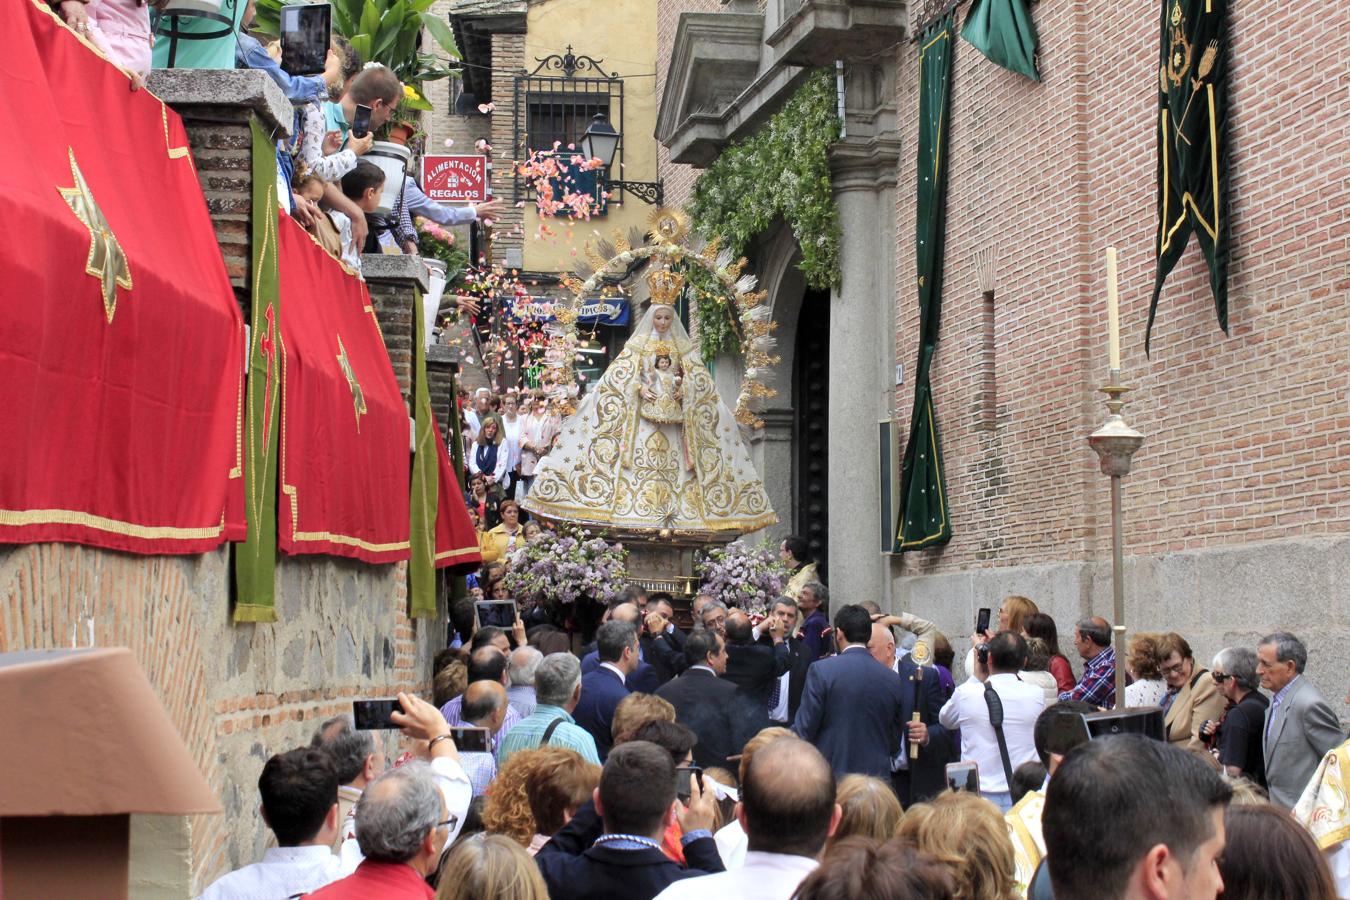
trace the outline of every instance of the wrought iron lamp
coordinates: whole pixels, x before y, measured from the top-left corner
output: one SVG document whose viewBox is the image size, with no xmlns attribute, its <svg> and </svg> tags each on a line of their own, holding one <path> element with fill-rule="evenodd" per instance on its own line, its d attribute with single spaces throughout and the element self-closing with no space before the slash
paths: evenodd
<svg viewBox="0 0 1350 900">
<path fill-rule="evenodd" d="M 580 146 L 584 155 L 588 158 L 597 158 L 602 162 L 607 174 L 612 165 L 622 136 L 608 120 L 604 113 L 596 113 L 580 141 Z M 651 205 L 662 206 L 664 199 L 664 186 L 662 181 L 648 182 L 619 180 L 606 178 L 609 187 L 622 189 L 630 192 L 639 199 Z"/>
</svg>

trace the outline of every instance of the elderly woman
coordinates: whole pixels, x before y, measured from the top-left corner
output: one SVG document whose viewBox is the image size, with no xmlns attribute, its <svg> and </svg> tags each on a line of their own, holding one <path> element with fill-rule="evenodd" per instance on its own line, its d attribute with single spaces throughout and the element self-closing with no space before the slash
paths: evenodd
<svg viewBox="0 0 1350 900">
<path fill-rule="evenodd" d="M 1161 635 L 1154 633 L 1140 633 L 1133 635 L 1129 643 L 1125 664 L 1132 681 L 1125 689 L 1126 707 L 1160 706 L 1167 694 L 1168 686 L 1161 673 L 1162 660 L 1159 649 Z"/>
<path fill-rule="evenodd" d="M 1264 768 L 1263 741 L 1264 720 L 1269 701 L 1258 689 L 1259 679 L 1256 673 L 1257 657 L 1253 650 L 1243 647 L 1222 649 L 1214 658 L 1211 672 L 1214 681 L 1228 705 L 1221 722 L 1211 720 L 1202 727 L 1202 736 L 1217 733 L 1218 759 L 1225 772 L 1234 777 L 1242 776 L 1263 787 L 1266 785 Z"/>
<path fill-rule="evenodd" d="M 1224 698 L 1219 695 L 1215 681 L 1209 671 L 1196 665 L 1191 648 L 1182 636 L 1173 631 L 1163 635 L 1159 642 L 1160 671 L 1168 689 L 1161 704 L 1165 713 L 1165 731 L 1169 742 L 1194 754 L 1217 767 L 1217 763 L 1209 753 L 1200 731 L 1205 721 L 1219 718 L 1224 706 Z"/>
</svg>

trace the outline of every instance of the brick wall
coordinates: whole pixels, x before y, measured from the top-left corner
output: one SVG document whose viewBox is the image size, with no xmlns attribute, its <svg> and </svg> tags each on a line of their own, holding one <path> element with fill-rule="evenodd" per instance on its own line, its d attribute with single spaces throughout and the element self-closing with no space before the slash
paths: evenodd
<svg viewBox="0 0 1350 900">
<path fill-rule="evenodd" d="M 493 34 L 492 39 L 492 98 L 495 108 L 490 117 L 490 143 L 494 148 L 492 156 L 496 163 L 493 175 L 493 185 L 496 195 L 503 199 L 505 208 L 493 231 L 494 261 L 503 262 L 505 252 L 512 249 L 524 252 L 524 209 L 516 207 L 511 162 L 516 158 L 513 146 L 515 121 L 514 77 L 525 67 L 525 34 Z"/>
<path fill-rule="evenodd" d="M 1167 280 L 1149 359 L 1142 350 L 1151 283 L 1155 213 L 1157 4 L 1131 0 L 1035 6 L 1044 82 L 1038 86 L 995 67 L 962 41 L 957 44 L 950 119 L 950 173 L 943 325 L 933 378 L 956 537 L 945 550 L 906 559 L 906 572 L 947 572 L 986 558 L 997 564 L 1023 564 L 1109 553 L 1109 488 L 1084 440 L 1106 413 L 1093 390 L 1106 379 L 1103 247 L 1119 247 L 1124 378 L 1132 387 L 1126 417 L 1149 437 L 1126 484 L 1127 546 L 1133 554 L 1158 554 L 1261 540 L 1345 533 L 1350 515 L 1350 411 L 1344 400 L 1350 366 L 1350 329 L 1342 311 L 1350 277 L 1350 229 L 1342 216 L 1350 194 L 1350 96 L 1322 88 L 1345 79 L 1350 41 L 1345 32 L 1296 47 L 1295 7 L 1232 8 L 1230 338 L 1217 329 L 1202 258 L 1194 244 Z M 897 359 L 910 371 L 916 356 L 917 304 L 913 293 L 914 155 L 917 109 L 915 47 L 903 46 L 898 80 L 901 133 L 908 140 L 897 191 Z M 997 429 L 984 429 L 979 359 L 983 312 L 973 255 L 997 247 L 995 315 Z M 901 392 L 898 414 L 907 419 L 913 385 Z"/>
</svg>

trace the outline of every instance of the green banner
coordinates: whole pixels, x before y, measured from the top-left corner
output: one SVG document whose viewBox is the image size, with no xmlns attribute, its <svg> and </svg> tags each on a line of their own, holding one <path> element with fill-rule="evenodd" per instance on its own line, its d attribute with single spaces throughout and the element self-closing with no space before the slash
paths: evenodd
<svg viewBox="0 0 1350 900">
<path fill-rule="evenodd" d="M 423 297 L 420 291 L 415 291 L 414 318 L 413 404 L 415 424 L 415 449 L 412 464 L 410 515 L 411 558 L 408 566 L 410 614 L 414 618 L 435 617 L 437 611 L 435 555 L 437 502 L 439 486 L 438 455 L 436 443 L 440 438 L 433 419 L 427 374 L 424 338 Z"/>
<path fill-rule="evenodd" d="M 1157 167 L 1158 232 L 1155 245 L 1157 264 L 1146 333 L 1146 353 L 1150 345 L 1152 328 L 1163 283 L 1176 264 L 1194 232 L 1207 263 L 1218 322 L 1223 332 L 1228 333 L 1227 275 L 1228 260 L 1227 71 L 1227 0 L 1163 0 L 1158 78 Z"/>
<path fill-rule="evenodd" d="M 251 296 L 249 356 L 245 416 L 245 475 L 248 539 L 235 548 L 234 566 L 237 595 L 233 618 L 237 622 L 275 622 L 275 579 L 277 544 L 277 518 L 276 514 L 280 365 L 280 339 L 277 236 L 278 214 L 276 145 L 255 120 L 252 124 L 250 251 Z"/>
<path fill-rule="evenodd" d="M 930 370 L 939 334 L 944 263 L 946 179 L 946 141 L 953 45 L 952 21 L 950 16 L 934 25 L 921 39 L 919 60 L 920 112 L 918 149 L 916 246 L 917 282 L 920 311 L 920 350 L 915 372 L 915 396 L 901 474 L 899 522 L 895 544 L 895 551 L 915 550 L 949 541 L 952 533 L 938 431 L 930 387 Z"/>
<path fill-rule="evenodd" d="M 1040 81 L 1036 57 L 1038 36 L 1024 0 L 973 0 L 960 35 L 992 62 L 1013 72 L 1021 74 L 1035 81 Z"/>
</svg>

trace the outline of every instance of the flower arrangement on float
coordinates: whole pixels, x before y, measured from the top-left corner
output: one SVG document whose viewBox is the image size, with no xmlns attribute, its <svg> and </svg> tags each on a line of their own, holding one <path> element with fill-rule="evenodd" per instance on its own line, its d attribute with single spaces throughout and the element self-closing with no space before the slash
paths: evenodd
<svg viewBox="0 0 1350 900">
<path fill-rule="evenodd" d="M 562 524 L 555 530 L 546 529 L 519 551 L 503 578 L 510 595 L 519 601 L 532 600 L 542 603 L 573 605 L 582 600 L 603 604 L 617 597 L 628 583 L 626 563 L 628 554 L 621 543 L 607 541 L 586 529 Z"/>
<path fill-rule="evenodd" d="M 781 594 L 790 577 L 790 570 L 780 559 L 776 544 L 769 540 L 754 544 L 741 539 L 729 544 L 700 553 L 695 563 L 695 572 L 701 579 L 699 592 L 713 597 L 729 607 L 740 607 L 755 616 L 763 617 L 772 601 Z"/>
</svg>

